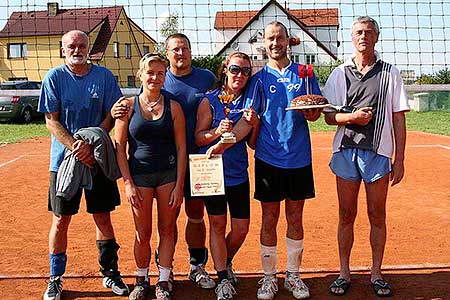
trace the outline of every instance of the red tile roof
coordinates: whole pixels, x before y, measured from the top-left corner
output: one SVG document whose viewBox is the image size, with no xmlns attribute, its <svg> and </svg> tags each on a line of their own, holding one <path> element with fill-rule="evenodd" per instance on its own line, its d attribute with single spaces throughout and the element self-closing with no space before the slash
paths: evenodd
<svg viewBox="0 0 450 300">
<path fill-rule="evenodd" d="M 110 39 L 120 14 L 124 6 L 113 6 L 111 7 L 71 9 L 59 9 L 56 16 L 48 16 L 48 11 L 13 12 L 4 28 L 0 32 L 0 37 L 19 37 L 36 36 L 61 35 L 70 30 L 80 30 L 88 34 L 102 23 L 99 34 L 94 42 L 90 53 L 91 59 L 101 59 Z"/>
<path fill-rule="evenodd" d="M 328 9 L 307 9 L 287 10 L 290 14 L 309 27 L 316 26 L 339 26 L 338 8 L 330 8 Z M 216 15 L 214 28 L 218 30 L 239 29 L 245 26 L 250 19 L 256 15 L 260 11 L 226 11 L 222 12 L 217 12 Z"/>
</svg>

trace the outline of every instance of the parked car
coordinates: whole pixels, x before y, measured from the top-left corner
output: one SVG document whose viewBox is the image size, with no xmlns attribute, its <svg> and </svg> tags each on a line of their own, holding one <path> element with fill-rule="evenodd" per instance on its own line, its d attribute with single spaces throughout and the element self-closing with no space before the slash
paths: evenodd
<svg viewBox="0 0 450 300">
<path fill-rule="evenodd" d="M 42 116 L 43 114 L 37 112 L 39 96 L 39 91 L 41 87 L 41 83 L 37 81 L 6 81 L 0 83 L 0 120 L 13 120 L 28 123 L 38 116 Z M 31 92 L 26 92 L 23 90 L 36 90 Z"/>
</svg>

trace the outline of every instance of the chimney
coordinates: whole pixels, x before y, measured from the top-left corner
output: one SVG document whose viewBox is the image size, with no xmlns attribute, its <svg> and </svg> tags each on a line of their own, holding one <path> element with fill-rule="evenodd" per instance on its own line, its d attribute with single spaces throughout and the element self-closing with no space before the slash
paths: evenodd
<svg viewBox="0 0 450 300">
<path fill-rule="evenodd" d="M 56 2 L 51 2 L 47 3 L 48 12 L 48 16 L 53 17 L 57 15 L 58 13 L 58 7 L 59 9 L 58 5 L 60 5 Z"/>
</svg>

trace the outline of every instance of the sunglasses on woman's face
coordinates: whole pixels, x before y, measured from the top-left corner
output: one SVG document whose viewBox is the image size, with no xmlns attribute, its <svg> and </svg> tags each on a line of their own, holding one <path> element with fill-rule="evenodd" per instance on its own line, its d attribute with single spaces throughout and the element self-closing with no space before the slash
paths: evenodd
<svg viewBox="0 0 450 300">
<path fill-rule="evenodd" d="M 239 75 L 237 74 L 241 73 L 246 76 L 250 76 L 251 72 L 251 67 L 241 67 L 237 65 L 229 65 L 228 68 L 227 68 L 230 73 L 234 75 Z"/>
</svg>

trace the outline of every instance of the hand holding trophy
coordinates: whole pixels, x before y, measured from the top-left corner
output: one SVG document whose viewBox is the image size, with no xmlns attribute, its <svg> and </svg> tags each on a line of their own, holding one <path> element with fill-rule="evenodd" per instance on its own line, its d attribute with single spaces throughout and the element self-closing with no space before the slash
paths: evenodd
<svg viewBox="0 0 450 300">
<path fill-rule="evenodd" d="M 230 112 L 230 108 L 227 106 L 233 101 L 234 95 L 232 94 L 228 94 L 222 90 L 222 94 L 218 95 L 219 100 L 224 106 L 224 110 L 225 118 L 228 119 L 228 116 Z M 221 143 L 236 143 L 236 136 L 231 132 L 226 132 L 221 135 Z"/>
</svg>

